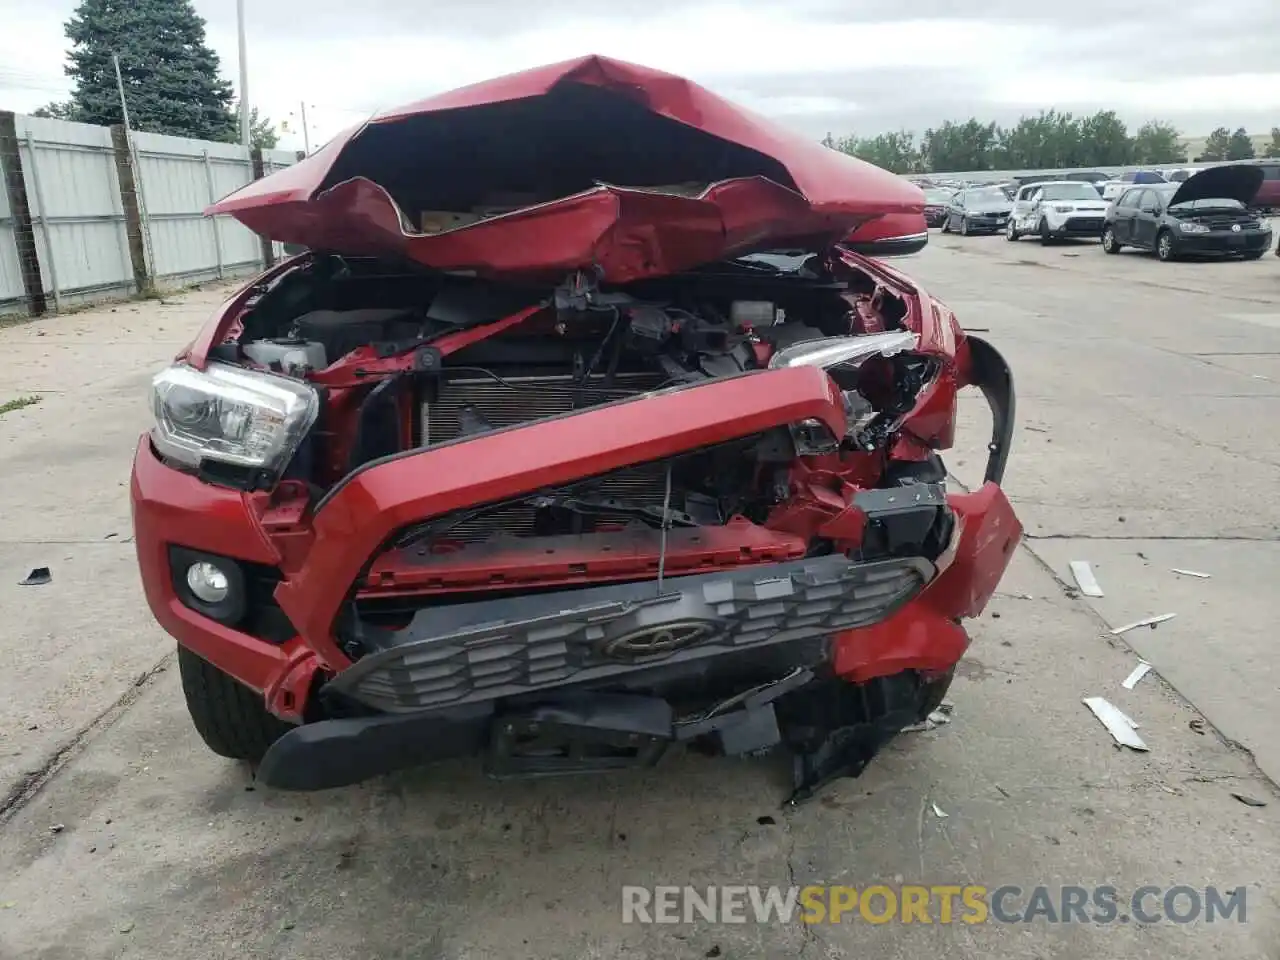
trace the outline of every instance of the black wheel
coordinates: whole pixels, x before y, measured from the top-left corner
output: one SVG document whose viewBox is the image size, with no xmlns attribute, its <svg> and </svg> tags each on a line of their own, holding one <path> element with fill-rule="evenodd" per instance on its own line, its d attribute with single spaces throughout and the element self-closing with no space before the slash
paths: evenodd
<svg viewBox="0 0 1280 960">
<path fill-rule="evenodd" d="M 1121 250 L 1121 245 L 1117 240 L 1115 236 L 1114 230 L 1110 225 L 1104 228 L 1101 240 L 1102 249 L 1109 254 L 1118 254 Z"/>
<path fill-rule="evenodd" d="M 1015 221 L 1011 215 L 1006 225 L 1006 239 L 1011 242 L 1019 240 L 1020 234 L 1016 227 Z"/>
<path fill-rule="evenodd" d="M 293 727 L 267 711 L 262 697 L 184 647 L 178 645 L 178 663 L 184 695 L 191 718 L 199 735 L 214 753 L 227 758 L 259 762 L 269 747 Z"/>
<path fill-rule="evenodd" d="M 1250 251 L 1243 254 L 1243 259 L 1247 261 L 1260 259 L 1262 255 L 1263 251 Z"/>
<path fill-rule="evenodd" d="M 1171 232 L 1166 229 L 1160 231 L 1156 238 L 1155 249 L 1157 258 L 1162 262 L 1169 262 L 1175 259 L 1176 255 L 1174 243 Z"/>
<path fill-rule="evenodd" d="M 1038 225 L 1038 231 L 1040 242 L 1044 245 L 1048 245 L 1052 243 L 1054 239 L 1050 233 L 1046 218 L 1041 218 Z"/>
</svg>

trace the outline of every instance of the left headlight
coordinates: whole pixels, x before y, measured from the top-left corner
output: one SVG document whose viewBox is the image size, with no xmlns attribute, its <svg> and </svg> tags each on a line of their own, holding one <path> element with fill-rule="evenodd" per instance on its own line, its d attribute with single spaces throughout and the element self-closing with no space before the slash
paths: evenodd
<svg viewBox="0 0 1280 960">
<path fill-rule="evenodd" d="M 1186 221 L 1179 222 L 1180 231 L 1186 233 L 1198 234 L 1210 232 L 1210 228 L 1202 224 Z"/>
<path fill-rule="evenodd" d="M 155 421 L 152 434 L 155 447 L 165 457 L 196 468 L 204 458 L 277 476 L 284 470 L 318 416 L 319 396 L 311 384 L 219 363 L 210 363 L 204 371 L 180 363 L 154 376 L 152 384 L 152 404 Z"/>
</svg>

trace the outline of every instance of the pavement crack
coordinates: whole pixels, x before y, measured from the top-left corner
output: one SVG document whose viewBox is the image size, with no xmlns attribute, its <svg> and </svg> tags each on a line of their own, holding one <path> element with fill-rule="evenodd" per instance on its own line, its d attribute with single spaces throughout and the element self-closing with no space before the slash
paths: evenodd
<svg viewBox="0 0 1280 960">
<path fill-rule="evenodd" d="M 789 818 L 783 818 L 786 835 L 785 861 L 787 870 L 789 887 L 798 890 L 802 887 L 797 880 L 795 861 L 796 847 L 796 836 Z M 811 924 L 805 921 L 802 914 L 799 920 L 803 939 L 802 945 L 796 956 L 798 960 L 802 960 L 811 946 L 819 945 L 819 939 Z"/>
<path fill-rule="evenodd" d="M 93 736 L 110 728 L 143 694 L 157 675 L 163 672 L 174 657 L 174 653 L 168 653 L 131 683 L 125 692 L 62 745 L 37 768 L 26 772 L 14 787 L 0 799 L 0 826 L 4 825 L 23 807 L 38 794 L 43 787 L 54 778 Z"/>
<path fill-rule="evenodd" d="M 1234 535 L 1154 535 L 1132 534 L 1093 534 L 1065 532 L 1067 533 L 1037 534 L 1024 533 L 1024 539 L 1028 541 L 1058 540 L 1107 541 L 1192 541 L 1215 542 L 1280 542 L 1280 534 L 1268 536 Z"/>
</svg>

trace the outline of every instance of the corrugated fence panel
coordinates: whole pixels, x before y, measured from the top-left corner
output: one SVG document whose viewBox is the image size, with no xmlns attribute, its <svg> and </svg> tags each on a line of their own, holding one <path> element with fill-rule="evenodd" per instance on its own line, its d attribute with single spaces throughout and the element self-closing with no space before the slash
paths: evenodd
<svg viewBox="0 0 1280 960">
<path fill-rule="evenodd" d="M 45 293 L 63 298 L 84 299 L 91 295 L 124 293 L 132 289 L 133 280 L 110 128 L 20 115 L 14 118 Z"/>
<path fill-rule="evenodd" d="M 263 150 L 263 174 L 266 176 L 283 169 L 297 162 L 297 154 L 291 151 L 277 150 Z M 284 245 L 279 242 L 273 242 L 272 247 L 277 260 L 284 257 Z"/>
<path fill-rule="evenodd" d="M 220 232 L 215 239 L 214 226 L 202 215 L 211 195 L 211 180 L 216 190 L 215 171 L 228 171 L 237 184 L 251 180 L 251 166 L 247 151 L 238 145 L 197 141 L 146 133 L 134 133 L 134 148 L 137 159 L 137 176 L 141 186 L 156 278 L 178 278 L 196 280 L 215 277 L 233 265 L 261 259 L 250 250 L 227 249 Z"/>
<path fill-rule="evenodd" d="M 7 190 L 0 186 L 0 312 L 6 311 L 13 307 L 21 307 L 25 302 L 25 290 L 22 280 L 17 252 L 12 213 L 9 206 Z"/>
</svg>

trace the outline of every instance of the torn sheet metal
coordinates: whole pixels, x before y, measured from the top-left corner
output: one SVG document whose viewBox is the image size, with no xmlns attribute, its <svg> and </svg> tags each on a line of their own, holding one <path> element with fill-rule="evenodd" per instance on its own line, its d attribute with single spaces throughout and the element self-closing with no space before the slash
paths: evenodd
<svg viewBox="0 0 1280 960">
<path fill-rule="evenodd" d="M 1171 572 L 1178 575 L 1202 579 L 1207 579 L 1211 578 L 1211 574 L 1187 569 L 1177 568 L 1171 568 Z"/>
<path fill-rule="evenodd" d="M 1176 616 L 1176 613 L 1168 613 L 1150 617 L 1115 628 L 1110 632 L 1114 635 L 1119 635 L 1139 627 L 1148 626 L 1153 628 L 1157 625 L 1172 619 Z"/>
<path fill-rule="evenodd" d="M 1140 661 L 1138 664 L 1122 683 L 1123 688 L 1131 690 L 1139 683 L 1151 669 L 1151 664 L 1145 661 Z"/>
<path fill-rule="evenodd" d="M 1082 701 L 1104 725 L 1117 743 L 1137 751 L 1148 751 L 1148 747 L 1136 731 L 1137 725 L 1121 711 L 1103 697 L 1089 697 Z"/>
<path fill-rule="evenodd" d="M 1098 598 L 1103 597 L 1104 593 L 1096 578 L 1089 561 L 1070 561 L 1070 568 L 1073 576 L 1082 594 L 1086 596 Z"/>
<path fill-rule="evenodd" d="M 940 819 L 948 817 L 950 815 L 945 812 L 935 802 L 931 804 L 933 814 Z"/>
</svg>

